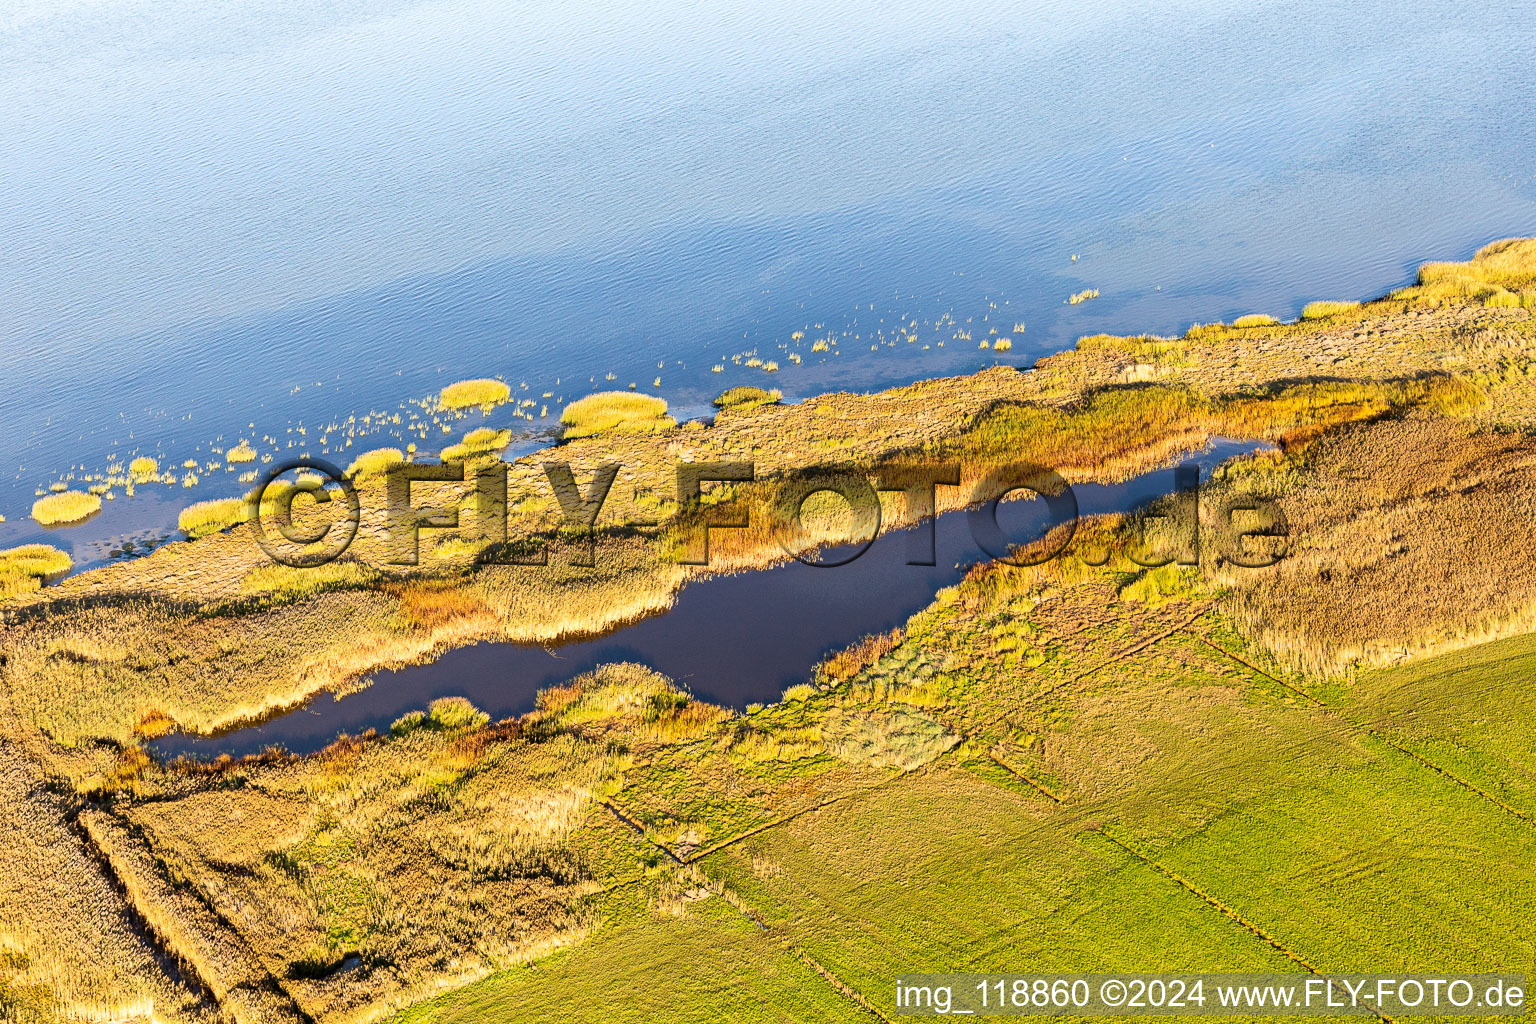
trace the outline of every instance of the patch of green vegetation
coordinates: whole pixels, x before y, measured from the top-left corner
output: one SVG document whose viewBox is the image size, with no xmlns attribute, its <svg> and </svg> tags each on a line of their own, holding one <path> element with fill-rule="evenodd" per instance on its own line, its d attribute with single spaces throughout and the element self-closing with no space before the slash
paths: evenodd
<svg viewBox="0 0 1536 1024">
<path fill-rule="evenodd" d="M 453 383 L 442 389 L 439 396 L 439 404 L 443 409 L 460 410 L 478 407 L 488 410 L 509 400 L 511 391 L 510 386 L 503 381 L 492 379 L 472 379 Z"/>
<path fill-rule="evenodd" d="M 384 447 L 361 453 L 348 467 L 346 472 L 354 481 L 359 482 L 382 477 L 390 467 L 403 463 L 407 456 L 401 449 L 393 447 Z"/>
<path fill-rule="evenodd" d="M 86 521 L 101 511 L 102 499 L 96 495 L 68 490 L 48 494 L 35 501 L 32 507 L 32 518 L 41 525 L 68 525 Z"/>
<path fill-rule="evenodd" d="M 775 404 L 781 401 L 782 393 L 776 389 L 770 390 L 749 386 L 739 386 L 728 389 L 714 400 L 714 406 L 723 410 L 732 410 L 743 411 L 765 405 Z"/>
<path fill-rule="evenodd" d="M 810 966 L 722 898 L 713 894 L 681 900 L 647 899 L 648 891 L 673 880 L 665 875 L 649 886 L 629 885 L 602 902 L 603 927 L 589 939 L 538 962 L 536 967 L 516 967 L 402 1013 L 399 1024 L 481 1024 L 488 1021 L 565 1021 L 610 1024 L 655 1024 L 660 1021 L 816 1020 L 830 1024 L 859 1024 L 870 1019 L 867 1012 L 830 987 Z"/>
<path fill-rule="evenodd" d="M 68 572 L 73 566 L 72 560 L 68 554 L 49 545 L 31 544 L 0 551 L 0 600 L 36 592 L 47 578 Z"/>
<path fill-rule="evenodd" d="M 233 526 L 247 521 L 250 517 L 251 508 L 247 501 L 237 498 L 225 498 L 198 502 L 182 510 L 178 516 L 178 528 L 190 539 L 195 539 L 223 531 Z"/>
<path fill-rule="evenodd" d="M 1536 634 L 1528 634 L 1460 650 L 1394 668 L 1360 672 L 1352 682 L 1353 718 L 1524 815 L 1536 820 L 1536 774 L 1529 771 L 1530 751 L 1536 748 L 1536 691 L 1528 684 L 1536 671 Z"/>
<path fill-rule="evenodd" d="M 478 728 L 488 722 L 489 716 L 475 708 L 471 702 L 462 697 L 447 697 L 434 700 L 429 706 L 428 719 L 437 728 L 452 731 L 463 731 Z"/>
<path fill-rule="evenodd" d="M 629 434 L 653 434 L 667 431 L 676 427 L 676 421 L 666 414 L 667 402 L 659 397 L 625 392 L 601 392 L 580 399 L 567 406 L 561 416 L 565 437 L 569 439 L 583 438 L 606 433 Z"/>
<path fill-rule="evenodd" d="M 1123 599 L 1159 608 L 1173 598 L 1187 596 L 1197 589 L 1199 582 L 1199 572 L 1194 568 L 1171 564 L 1144 570 L 1120 588 L 1120 595 Z"/>
<path fill-rule="evenodd" d="M 928 763 L 959 742 L 959 738 L 937 721 L 911 708 L 892 705 L 882 712 L 851 712 L 830 714 L 822 728 L 822 740 L 829 751 L 850 762 L 910 771 Z"/>
<path fill-rule="evenodd" d="M 1536 239 L 1507 239 L 1483 247 L 1468 263 L 1434 262 L 1421 265 L 1416 285 L 1393 293 L 1392 297 L 1429 305 L 1476 303 L 1497 308 L 1531 307 L 1536 301 Z"/>
<path fill-rule="evenodd" d="M 468 431 L 460 443 L 445 448 L 441 453 L 440 457 L 443 462 L 472 461 L 494 458 L 496 453 L 507 447 L 511 440 L 511 430 L 483 427 Z"/>
<path fill-rule="evenodd" d="M 1273 317 L 1266 314 L 1251 314 L 1238 317 L 1233 322 L 1233 326 L 1240 329 L 1247 329 L 1251 328 L 1276 325 L 1278 321 Z"/>
<path fill-rule="evenodd" d="M 335 561 L 320 566 L 306 567 L 293 567 L 275 564 L 260 566 L 250 572 L 242 583 L 241 595 L 259 596 L 284 601 L 298 600 L 333 590 L 368 586 L 379 579 L 377 571 L 353 561 Z"/>
<path fill-rule="evenodd" d="M 1352 301 L 1333 301 L 1322 300 L 1309 303 L 1305 306 L 1301 314 L 1301 320 L 1317 320 L 1339 315 L 1358 309 L 1361 303 Z"/>
</svg>

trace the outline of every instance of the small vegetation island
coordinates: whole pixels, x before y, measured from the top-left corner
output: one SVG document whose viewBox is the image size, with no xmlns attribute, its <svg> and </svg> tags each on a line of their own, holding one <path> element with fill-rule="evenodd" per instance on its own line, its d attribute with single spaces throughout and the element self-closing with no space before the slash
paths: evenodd
<svg viewBox="0 0 1536 1024">
<path fill-rule="evenodd" d="M 506 465 L 505 544 L 548 554 L 543 566 L 482 557 L 493 542 L 469 482 L 418 484 L 426 500 L 458 509 L 458 527 L 423 531 L 416 565 L 389 562 L 382 477 L 413 452 L 378 448 L 351 463 L 364 521 L 343 558 L 313 570 L 276 565 L 256 544 L 250 494 L 187 509 L 183 541 L 53 583 L 70 555 L 41 544 L 0 552 L 0 802 L 0 1018 L 192 1022 L 893 1020 L 891 980 L 905 971 L 1531 971 L 1536 876 L 1536 520 L 1536 240 L 1506 240 L 1463 263 L 1425 265 L 1415 285 L 1369 303 L 1313 303 L 1295 323 L 1256 314 L 1171 337 L 1094 335 L 1024 371 L 1007 364 L 867 395 L 829 394 L 790 404 L 758 387 L 725 390 L 712 421 L 677 422 L 662 399 L 628 391 L 593 394 L 565 405 L 559 447 L 505 461 L 502 430 L 444 433 L 454 457 Z M 173 761 L 154 745 L 170 732 L 213 734 L 289 712 L 323 691 L 366 702 L 369 676 L 484 641 L 552 644 L 665 612 L 681 589 L 714 574 L 757 570 L 786 560 L 765 515 L 776 482 L 829 465 L 864 475 L 927 461 L 959 464 L 961 486 L 937 488 L 938 511 L 956 510 L 999 466 L 1047 465 L 1073 483 L 1122 481 L 1205 448 L 1216 437 L 1265 443 L 1218 466 L 1201 495 L 1207 517 L 1258 494 L 1284 510 L 1284 558 L 1249 570 L 1202 546 L 1197 564 L 1144 567 L 1122 553 L 1157 532 L 1158 512 L 1085 520 L 1060 556 L 1036 565 L 984 561 L 895 629 L 847 641 L 767 706 L 717 707 L 640 663 L 606 664 L 543 690 L 528 713 L 499 721 L 451 694 L 314 753 Z M 618 465 L 585 566 L 543 463 L 564 461 L 583 490 L 603 466 Z M 678 463 L 753 460 L 757 480 L 721 484 L 683 505 L 672 482 Z M 711 564 L 685 564 L 686 539 L 730 502 L 749 525 L 710 531 Z M 67 491 L 38 498 L 38 523 L 76 522 L 100 503 Z M 502 381 L 445 388 L 440 406 L 468 410 L 509 401 Z M 838 507 L 805 517 L 806 549 L 848 539 Z M 880 491 L 883 530 L 914 522 L 903 491 Z M 126 471 L 144 481 L 162 472 L 147 456 Z"/>
</svg>

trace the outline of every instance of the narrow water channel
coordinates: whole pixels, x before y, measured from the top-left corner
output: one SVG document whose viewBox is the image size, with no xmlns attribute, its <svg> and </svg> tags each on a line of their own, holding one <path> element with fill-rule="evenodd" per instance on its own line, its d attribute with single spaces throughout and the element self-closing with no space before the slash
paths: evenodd
<svg viewBox="0 0 1536 1024">
<path fill-rule="evenodd" d="M 970 567 L 986 557 L 971 536 L 965 511 L 952 511 L 935 520 L 937 566 L 907 565 L 907 530 L 884 534 L 854 561 L 825 568 L 794 562 L 760 571 L 715 577 L 684 587 L 669 610 L 595 638 L 547 646 L 489 642 L 456 649 L 428 664 L 374 673 L 371 686 L 339 699 L 328 693 L 264 723 L 215 736 L 170 735 L 152 744 L 159 756 L 240 756 L 276 746 L 301 754 L 319 750 L 343 734 L 386 729 L 397 718 L 443 696 L 463 696 L 497 720 L 532 710 L 537 692 L 607 662 L 639 661 L 676 680 L 701 699 L 739 709 L 751 703 L 776 701 L 787 686 L 805 681 L 818 661 L 869 633 L 893 629 L 929 603 L 938 590 L 959 581 Z M 1169 466 L 1114 485 L 1089 484 L 1074 486 L 1081 517 L 1128 511 L 1175 490 L 1174 469 Z M 1023 539 L 1039 529 L 1039 501 L 1003 503 L 998 517 L 1007 536 Z M 1184 461 L 1201 465 L 1203 478 L 1218 463 L 1259 446 L 1245 442 L 1222 441 Z M 841 552 L 831 551 L 824 560 L 837 561 Z"/>
</svg>

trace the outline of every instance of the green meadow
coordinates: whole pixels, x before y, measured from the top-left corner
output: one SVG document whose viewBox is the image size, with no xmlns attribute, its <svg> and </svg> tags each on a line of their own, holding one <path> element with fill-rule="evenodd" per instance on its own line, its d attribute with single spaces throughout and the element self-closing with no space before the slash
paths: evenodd
<svg viewBox="0 0 1536 1024">
<path fill-rule="evenodd" d="M 892 979 L 907 971 L 1524 971 L 1536 966 L 1536 802 L 1532 799 L 1534 637 L 1492 643 L 1309 691 L 1282 674 L 1259 671 L 1257 656 L 1206 613 L 1172 632 L 1151 618 L 1101 646 L 1134 653 L 1069 673 L 1025 669 L 1023 688 L 970 695 L 1004 721 L 968 730 L 965 740 L 917 770 L 874 772 L 833 782 L 814 756 L 797 764 L 810 797 L 776 815 L 743 813 L 704 751 L 638 771 L 616 800 L 645 799 L 627 810 L 651 838 L 600 903 L 605 924 L 584 943 L 536 966 L 499 974 L 404 1014 L 402 1020 L 444 1022 L 492 1019 L 805 1021 L 892 1018 Z M 636 894 L 669 870 L 693 878 L 694 896 L 664 911 Z M 678 831 L 655 826 L 681 820 L 706 834 L 702 845 L 671 862 Z M 1050 625 L 1034 637 L 1049 646 Z M 876 663 L 851 683 L 882 671 Z"/>
</svg>

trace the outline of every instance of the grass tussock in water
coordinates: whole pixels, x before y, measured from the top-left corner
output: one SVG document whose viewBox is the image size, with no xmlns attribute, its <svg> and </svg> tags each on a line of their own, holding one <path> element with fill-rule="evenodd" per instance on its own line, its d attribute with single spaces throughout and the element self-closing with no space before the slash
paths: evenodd
<svg viewBox="0 0 1536 1024">
<path fill-rule="evenodd" d="M 38 591 L 48 577 L 67 573 L 72 567 L 72 560 L 68 554 L 49 545 L 32 544 L 0 551 L 0 600 Z"/>
<path fill-rule="evenodd" d="M 663 398 L 635 393 L 614 391 L 592 394 L 567 405 L 561 416 L 565 438 L 574 439 L 606 434 L 652 434 L 665 432 L 676 427 L 676 420 L 666 415 L 667 403 Z"/>
<path fill-rule="evenodd" d="M 405 461 L 405 453 L 398 448 L 386 447 L 368 451 L 361 454 L 348 466 L 346 473 L 356 482 L 382 477 L 389 468 Z"/>
<path fill-rule="evenodd" d="M 1273 317 L 1266 314 L 1250 314 L 1239 317 L 1233 321 L 1233 326 L 1240 329 L 1277 325 L 1278 321 Z"/>
<path fill-rule="evenodd" d="M 32 518 L 41 525 L 66 525 L 85 521 L 100 512 L 103 501 L 99 496 L 81 492 L 66 491 L 46 495 L 33 503 Z"/>
<path fill-rule="evenodd" d="M 247 463 L 255 461 L 257 454 L 254 448 L 247 442 L 243 440 L 225 452 L 225 460 L 227 464 L 232 465 Z"/>
<path fill-rule="evenodd" d="M 182 510 L 178 516 L 178 528 L 191 540 L 217 533 L 248 520 L 250 516 L 250 506 L 244 499 L 226 498 L 198 502 Z"/>
<path fill-rule="evenodd" d="M 498 429 L 483 427 L 469 431 L 458 444 L 449 446 L 442 451 L 440 457 L 443 462 L 460 462 L 494 458 L 496 453 L 506 448 L 511 443 L 511 431 L 507 429 Z"/>
<path fill-rule="evenodd" d="M 736 410 L 740 411 L 780 402 L 783 394 L 777 389 L 770 390 L 749 386 L 740 386 L 728 389 L 713 401 L 714 406 L 723 410 Z"/>
<path fill-rule="evenodd" d="M 159 464 L 155 458 L 147 456 L 140 456 L 135 458 L 129 463 L 128 470 L 135 483 L 146 483 L 152 481 L 159 475 Z"/>
<path fill-rule="evenodd" d="M 478 407 L 486 410 L 509 401 L 511 389 L 505 382 L 493 379 L 473 379 L 453 383 L 442 389 L 439 396 L 439 404 L 443 409 L 460 410 Z"/>
</svg>

